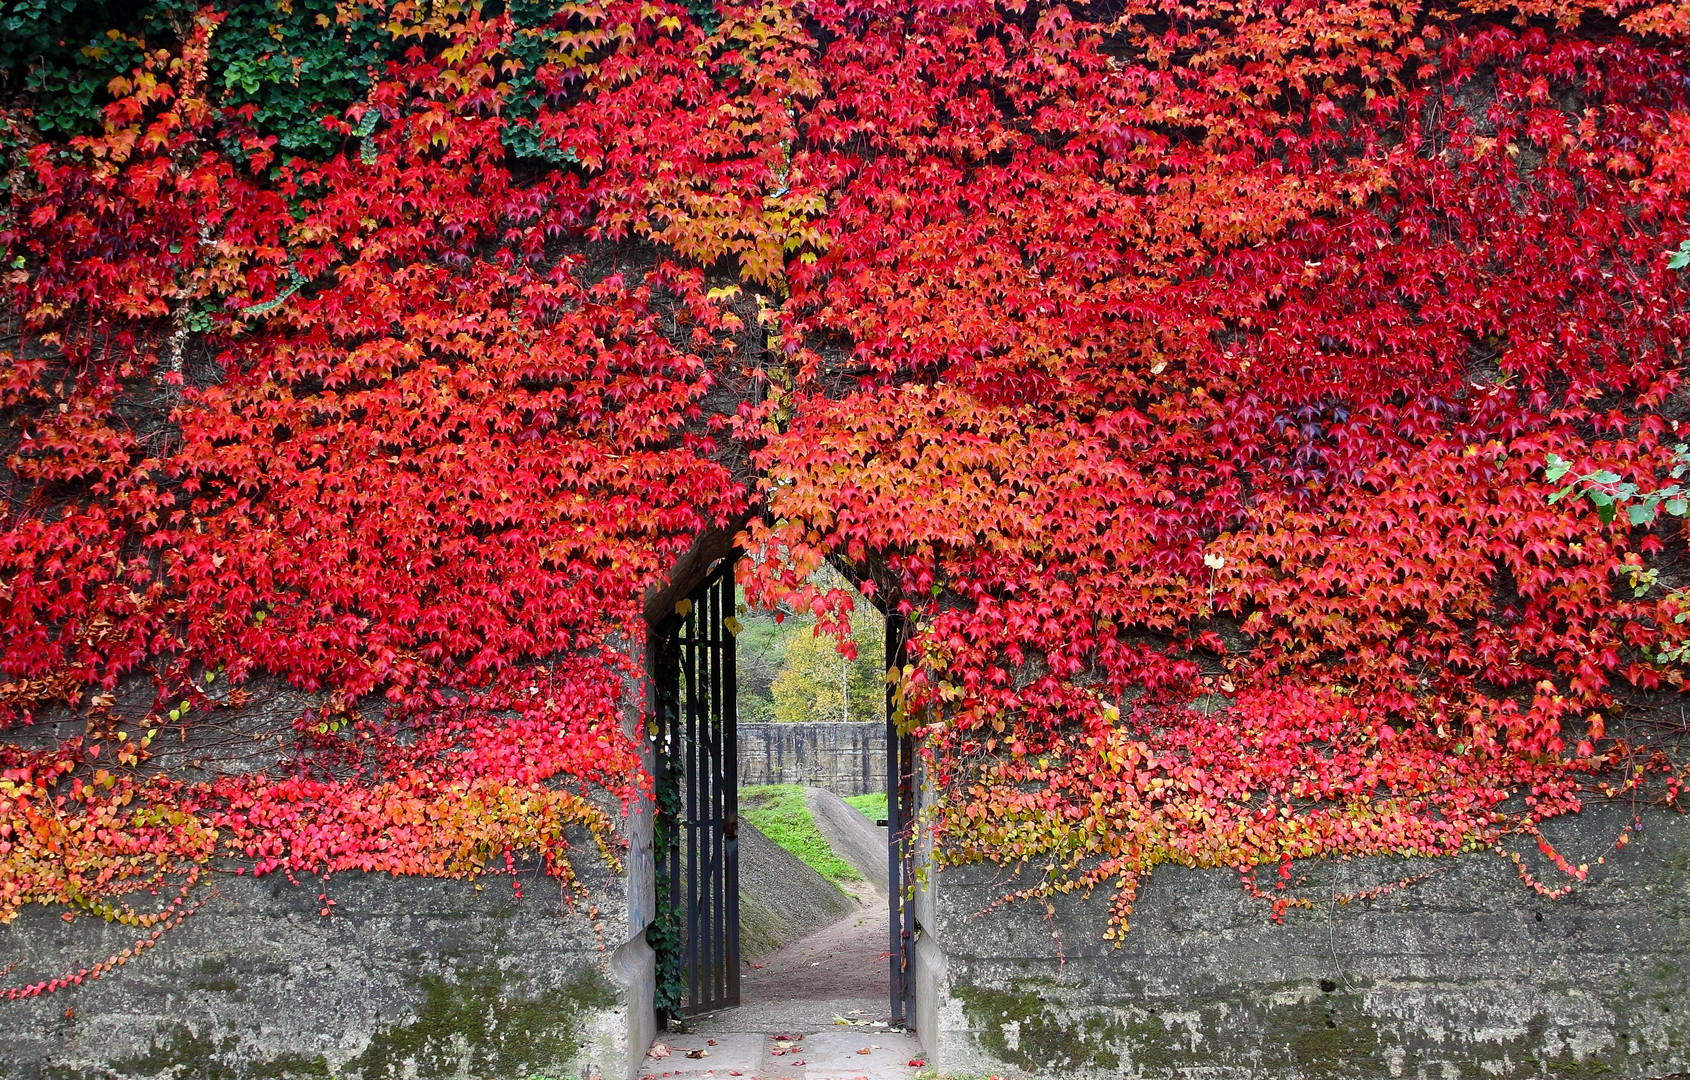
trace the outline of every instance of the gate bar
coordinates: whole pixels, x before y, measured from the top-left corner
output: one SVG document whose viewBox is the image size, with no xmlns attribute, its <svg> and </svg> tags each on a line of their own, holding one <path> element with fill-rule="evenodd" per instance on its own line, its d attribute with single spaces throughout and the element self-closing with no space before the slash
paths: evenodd
<svg viewBox="0 0 1690 1080">
<path fill-rule="evenodd" d="M 901 732 L 896 708 L 897 683 L 888 682 L 886 693 L 886 744 L 888 811 L 889 953 L 891 1008 L 891 1022 L 913 1031 L 915 1015 L 914 957 L 915 915 L 913 890 L 914 824 L 914 740 Z M 902 668 L 906 659 L 907 620 L 901 614 L 891 613 L 885 619 L 885 652 L 887 669 Z"/>
</svg>

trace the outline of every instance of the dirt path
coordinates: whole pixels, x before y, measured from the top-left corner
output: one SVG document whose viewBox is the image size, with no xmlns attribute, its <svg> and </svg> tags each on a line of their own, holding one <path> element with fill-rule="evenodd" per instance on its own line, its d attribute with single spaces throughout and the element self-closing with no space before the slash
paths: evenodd
<svg viewBox="0 0 1690 1080">
<path fill-rule="evenodd" d="M 772 1032 L 819 1029 L 833 1024 L 835 1015 L 863 1021 L 887 1020 L 889 1009 L 886 902 L 864 885 L 856 889 L 857 910 L 830 926 L 764 957 L 759 968 L 747 964 L 742 970 L 741 1007 L 700 1019 L 694 1026 L 700 1031 Z"/>
<path fill-rule="evenodd" d="M 858 893 L 859 908 L 844 919 L 765 958 L 760 967 L 747 966 L 742 973 L 741 1006 L 694 1020 L 687 1035 L 665 1035 L 646 1062 L 640 1076 L 672 1080 L 906 1080 L 920 1070 L 922 1053 L 916 1036 L 888 1028 L 889 999 L 886 901 L 864 885 Z"/>
</svg>

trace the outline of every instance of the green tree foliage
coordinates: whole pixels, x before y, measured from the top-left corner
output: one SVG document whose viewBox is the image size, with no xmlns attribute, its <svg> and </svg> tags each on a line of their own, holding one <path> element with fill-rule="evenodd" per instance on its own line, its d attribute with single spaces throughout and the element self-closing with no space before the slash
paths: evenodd
<svg viewBox="0 0 1690 1080">
<path fill-rule="evenodd" d="M 755 722 L 835 722 L 848 718 L 853 721 L 881 720 L 884 716 L 884 619 L 872 605 L 858 596 L 852 618 L 852 638 L 857 654 L 854 660 L 843 657 L 833 637 L 817 633 L 813 616 L 784 613 L 779 621 L 772 612 L 746 612 L 737 641 L 740 719 Z M 830 588 L 846 586 L 843 578 L 829 568 L 818 574 L 818 583 Z"/>
<path fill-rule="evenodd" d="M 786 662 L 787 646 L 794 636 L 797 620 L 790 618 L 779 624 L 769 612 L 747 612 L 741 616 L 742 628 L 736 638 L 738 693 L 740 719 L 751 721 L 772 720 L 772 684 Z"/>
<path fill-rule="evenodd" d="M 772 684 L 772 719 L 783 722 L 830 721 L 868 721 L 884 717 L 883 627 L 878 615 L 864 613 L 865 604 L 860 603 L 852 621 L 858 656 L 854 661 L 842 656 L 832 636 L 816 634 L 813 623 L 789 640 L 784 664 Z"/>
</svg>

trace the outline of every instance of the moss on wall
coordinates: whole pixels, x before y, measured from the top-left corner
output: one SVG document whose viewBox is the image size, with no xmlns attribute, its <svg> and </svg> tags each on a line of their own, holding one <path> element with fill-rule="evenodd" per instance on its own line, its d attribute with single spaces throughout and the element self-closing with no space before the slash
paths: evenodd
<svg viewBox="0 0 1690 1080">
<path fill-rule="evenodd" d="M 937 987 L 931 1054 L 939 1070 L 1086 1080 L 1345 1080 L 1456 1076 L 1478 1080 L 1635 1080 L 1690 1075 L 1690 881 L 1690 816 L 1595 803 L 1555 824 L 1549 839 L 1564 850 L 1609 853 L 1571 893 L 1553 901 L 1521 887 L 1515 867 L 1488 851 L 1437 862 L 1385 857 L 1339 862 L 1311 860 L 1293 869 L 1316 895 L 1389 887 L 1368 899 L 1290 911 L 1275 925 L 1230 872 L 1161 866 L 1135 903 L 1133 930 L 1115 949 L 1096 945 L 1108 917 L 1106 897 L 1063 895 L 1046 906 L 1000 904 L 1004 893 L 1031 883 L 984 868 L 946 868 L 931 880 L 923 926 Z M 1613 851 L 1614 838 L 1641 820 L 1648 842 Z"/>
<path fill-rule="evenodd" d="M 996 1058 L 1027 1068 L 1048 1071 L 1070 1068 L 1115 1069 L 1121 1060 L 1113 1047 L 1124 1033 L 1118 1021 L 1095 1016 L 1064 1020 L 1035 984 L 1020 983 L 1010 990 L 961 985 L 951 987 L 978 1038 Z"/>
<path fill-rule="evenodd" d="M 1690 1043 L 1690 1022 L 1679 1022 L 1670 1005 L 1648 1004 L 1649 1016 L 1616 1017 L 1612 1041 L 1575 1050 L 1566 1043 L 1567 1032 L 1542 1015 L 1507 1018 L 1524 1026 L 1512 1037 L 1469 1030 L 1404 1040 L 1404 1030 L 1369 1013 L 1367 989 L 1339 990 L 1332 984 L 1263 986 L 1253 998 L 1114 1001 L 1084 983 L 1011 976 L 992 986 L 953 980 L 949 991 L 962 1006 L 970 1037 L 991 1058 L 1041 1076 L 1175 1077 L 1192 1075 L 1271 1077 L 1286 1080 L 1368 1080 L 1398 1076 L 1474 1075 L 1493 1080 L 1600 1080 L 1623 1076 L 1656 1075 L 1638 1055 L 1648 1043 L 1664 1054 Z M 1634 1040 L 1627 1033 L 1631 1020 L 1648 1029 Z"/>
<path fill-rule="evenodd" d="M 422 1080 L 469 1075 L 515 1080 L 539 1075 L 572 1076 L 584 1045 L 582 1038 L 593 1013 L 617 1005 L 617 993 L 593 971 L 583 970 L 565 987 L 530 998 L 514 993 L 503 973 L 491 968 L 450 979 L 432 976 L 420 980 L 421 1000 L 414 1019 L 378 1030 L 361 1054 L 336 1071 L 324 1057 L 287 1053 L 262 1060 L 235 1035 L 201 1035 L 180 1024 L 160 1035 L 145 1054 L 111 1063 L 99 1076 L 148 1077 L 167 1076 L 183 1080 L 334 1080 L 341 1077 L 375 1080 L 404 1077 Z M 54 1080 L 93 1080 L 74 1069 L 53 1072 Z"/>
<path fill-rule="evenodd" d="M 334 1074 L 325 1058 L 286 1053 L 268 1059 L 252 1060 L 250 1051 L 244 1051 L 235 1036 L 216 1037 L 198 1035 L 183 1025 L 178 1025 L 156 1040 L 146 1055 L 112 1062 L 111 1070 L 118 1076 L 168 1076 L 182 1080 L 329 1080 Z M 83 1073 L 60 1073 L 64 1080 L 82 1080 Z M 103 1070 L 99 1075 L 111 1075 Z"/>
<path fill-rule="evenodd" d="M 592 1011 L 613 1008 L 617 1000 L 614 990 L 593 971 L 582 971 L 566 986 L 530 999 L 511 994 L 504 975 L 496 970 L 482 970 L 452 981 L 434 976 L 423 980 L 424 998 L 413 1021 L 379 1030 L 364 1050 L 345 1070 L 366 1080 L 389 1077 L 456 1077 L 467 1073 L 475 1076 L 524 1077 L 543 1073 L 561 1075 L 571 1071 L 583 1047 L 581 1036 Z"/>
</svg>

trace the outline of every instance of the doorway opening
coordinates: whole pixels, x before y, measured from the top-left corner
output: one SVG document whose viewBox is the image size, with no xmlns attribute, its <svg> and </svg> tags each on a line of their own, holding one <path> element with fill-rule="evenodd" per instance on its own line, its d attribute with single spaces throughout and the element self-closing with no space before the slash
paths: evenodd
<svg viewBox="0 0 1690 1080">
<path fill-rule="evenodd" d="M 904 622 L 875 609 L 859 595 L 852 623 L 858 658 L 841 657 L 830 636 L 815 636 L 813 619 L 748 610 L 734 585 L 735 551 L 713 564 L 675 609 L 652 626 L 652 664 L 658 817 L 654 849 L 660 917 L 648 937 L 658 955 L 657 1009 L 683 1024 L 736 1008 L 741 1019 L 767 1014 L 787 978 L 826 985 L 829 965 L 839 965 L 840 985 L 860 985 L 869 966 L 878 972 L 874 1004 L 848 1010 L 878 1028 L 912 1028 L 914 1005 L 913 756 L 887 670 L 904 664 Z M 800 815 L 807 806 L 834 845 L 875 889 L 855 892 L 846 918 L 803 880 L 828 871 L 767 811 L 773 799 L 790 810 L 795 794 Z M 766 766 L 770 738 L 837 759 L 819 773 L 804 753 L 775 754 L 792 774 L 772 776 Z M 795 942 L 772 939 L 766 925 L 772 909 L 774 923 L 803 929 L 815 951 L 804 954 Z M 743 786 L 743 754 L 748 754 L 752 786 Z M 783 973 L 782 964 L 821 970 Z M 848 584 L 835 572 L 826 587 Z M 762 819 L 770 837 L 749 823 Z"/>
</svg>

